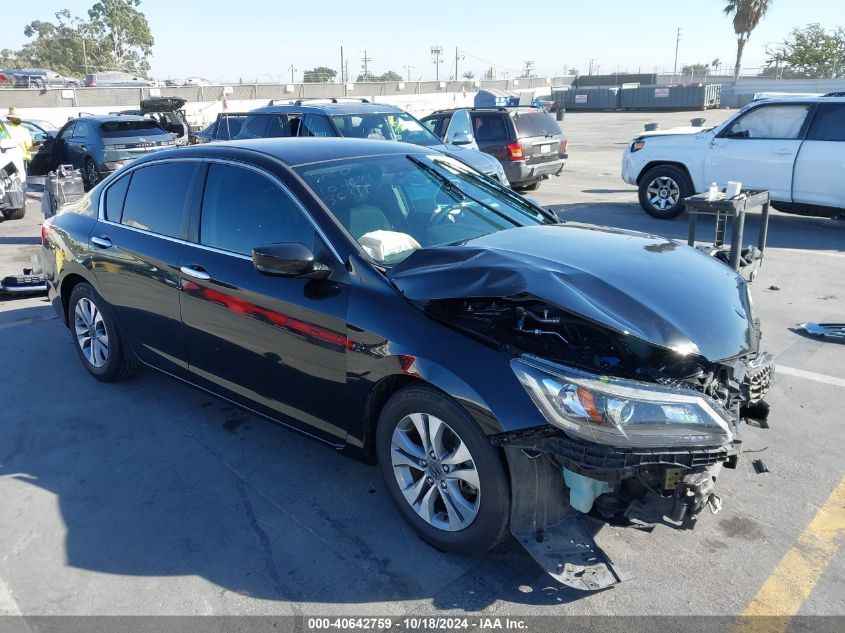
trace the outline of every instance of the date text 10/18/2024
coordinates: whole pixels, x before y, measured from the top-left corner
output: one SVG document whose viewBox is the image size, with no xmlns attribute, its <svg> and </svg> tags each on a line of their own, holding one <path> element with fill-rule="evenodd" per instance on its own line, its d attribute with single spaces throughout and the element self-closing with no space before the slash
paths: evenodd
<svg viewBox="0 0 845 633">
<path fill-rule="evenodd" d="M 419 616 L 396 619 L 383 617 L 307 618 L 307 628 L 312 631 L 323 630 L 352 630 L 375 631 L 403 630 L 410 631 L 450 631 L 473 630 L 528 630 L 528 624 L 523 620 L 518 618 L 500 617 L 452 618 Z"/>
</svg>

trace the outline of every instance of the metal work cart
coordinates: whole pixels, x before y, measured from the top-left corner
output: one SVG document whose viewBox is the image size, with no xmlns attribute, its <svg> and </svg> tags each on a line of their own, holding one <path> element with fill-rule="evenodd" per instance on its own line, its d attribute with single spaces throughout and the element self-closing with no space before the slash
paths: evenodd
<svg viewBox="0 0 845 633">
<path fill-rule="evenodd" d="M 766 244 L 770 209 L 769 191 L 742 190 L 738 196 L 728 199 L 722 191 L 716 199 L 711 200 L 708 194 L 699 194 L 683 199 L 689 218 L 688 245 L 695 247 L 695 243 L 698 217 L 703 215 L 715 217 L 715 237 L 711 254 L 748 278 L 753 280 L 762 262 Z M 752 246 L 743 248 L 742 244 L 746 212 L 757 209 L 762 209 L 761 223 L 756 248 Z M 726 225 L 728 217 L 732 218 L 732 233 L 729 251 L 725 244 Z"/>
</svg>

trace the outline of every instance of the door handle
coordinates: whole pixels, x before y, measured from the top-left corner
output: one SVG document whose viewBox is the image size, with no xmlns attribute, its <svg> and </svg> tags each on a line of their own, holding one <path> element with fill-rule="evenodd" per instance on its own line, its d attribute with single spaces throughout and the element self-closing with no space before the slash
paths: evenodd
<svg viewBox="0 0 845 633">
<path fill-rule="evenodd" d="M 180 269 L 181 273 L 190 277 L 202 280 L 211 280 L 211 275 L 200 266 L 194 265 L 189 266 L 182 266 Z"/>
<path fill-rule="evenodd" d="M 105 236 L 99 237 L 93 236 L 95 237 L 91 237 L 91 243 L 96 246 L 100 248 L 105 249 L 109 248 L 113 245 L 111 239 Z"/>
<path fill-rule="evenodd" d="M 792 150 L 773 150 L 773 153 L 777 155 L 789 155 L 793 153 Z"/>
</svg>

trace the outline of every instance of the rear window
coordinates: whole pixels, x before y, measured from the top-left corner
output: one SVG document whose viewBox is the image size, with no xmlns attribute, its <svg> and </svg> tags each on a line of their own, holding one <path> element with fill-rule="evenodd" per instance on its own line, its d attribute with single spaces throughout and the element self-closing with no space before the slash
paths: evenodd
<svg viewBox="0 0 845 633">
<path fill-rule="evenodd" d="M 555 135 L 559 135 L 563 133 L 556 121 L 549 115 L 545 112 L 539 111 L 538 112 L 522 113 L 515 115 L 513 118 L 517 132 L 519 138 L 528 137 Z"/>
<path fill-rule="evenodd" d="M 112 121 L 100 124 L 100 130 L 104 138 L 111 138 L 133 136 L 169 136 L 169 134 L 158 125 L 155 121 L 148 120 L 142 121 Z"/>
</svg>

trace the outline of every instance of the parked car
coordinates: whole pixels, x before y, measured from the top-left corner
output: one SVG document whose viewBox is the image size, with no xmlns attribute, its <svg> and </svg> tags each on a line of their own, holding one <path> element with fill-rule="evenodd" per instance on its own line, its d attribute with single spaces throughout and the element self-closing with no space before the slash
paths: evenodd
<svg viewBox="0 0 845 633">
<path fill-rule="evenodd" d="M 86 87 L 149 87 L 154 85 L 154 81 L 130 73 L 115 71 L 104 71 L 86 75 L 83 84 Z"/>
<path fill-rule="evenodd" d="M 11 76 L 13 79 L 13 86 L 16 88 L 36 88 L 40 89 L 59 88 L 69 88 L 76 87 L 80 84 L 78 80 L 66 77 L 54 71 L 47 69 L 19 69 L 11 71 Z"/>
<path fill-rule="evenodd" d="M 465 109 L 439 110 L 421 120 L 443 142 L 453 143 L 457 140 L 463 143 L 472 143 L 481 151 L 493 156 L 503 165 L 508 181 L 517 189 L 536 190 L 545 179 L 562 172 L 568 159 L 568 142 L 556 120 L 543 109 L 531 107 L 495 107 Z"/>
<path fill-rule="evenodd" d="M 561 223 L 556 216 L 436 149 L 403 143 L 327 138 L 213 142 L 143 157 L 95 187 L 82 201 L 44 223 L 42 259 L 51 302 L 68 328 L 83 368 L 105 383 L 129 377 L 140 364 L 157 369 L 351 454 L 378 462 L 388 493 L 401 515 L 425 541 L 444 551 L 485 551 L 502 541 L 510 529 L 555 579 L 583 590 L 607 587 L 619 578 L 580 520 L 591 509 L 610 517 L 627 510 L 628 518 L 691 527 L 698 511 L 720 506 L 713 489 L 720 468 L 736 466 L 741 419 L 763 416 L 772 358 L 759 350 L 759 334 L 745 281 L 726 265 L 682 243 L 628 231 Z"/>
<path fill-rule="evenodd" d="M 182 81 L 181 85 L 186 86 L 211 86 L 215 84 L 207 79 L 200 77 L 189 77 Z"/>
<path fill-rule="evenodd" d="M 708 191 L 713 182 L 724 187 L 728 181 L 739 181 L 745 189 L 768 190 L 775 207 L 781 211 L 826 217 L 845 217 L 845 179 L 832 175 L 841 174 L 845 161 L 845 96 L 809 96 L 763 99 L 753 102 L 720 125 L 709 129 L 681 128 L 644 133 L 634 138 L 624 151 L 622 159 L 622 177 L 625 182 L 638 186 L 640 205 L 652 217 L 667 219 L 676 217 L 684 211 L 683 199 L 693 194 Z"/>
<path fill-rule="evenodd" d="M 361 99 L 306 99 L 279 105 L 274 104 L 245 113 L 222 113 L 216 126 L 214 140 L 242 139 L 291 136 L 310 137 L 326 137 L 339 136 L 380 140 L 395 140 L 438 149 L 458 159 L 503 184 L 508 184 L 504 169 L 497 161 L 474 149 L 453 144 L 447 147 L 419 121 L 400 108 L 387 104 L 377 104 Z"/>
<path fill-rule="evenodd" d="M 21 219 L 25 216 L 26 208 L 25 191 L 26 175 L 23 152 L 6 127 L 6 123 L 0 119 L 0 210 L 5 220 Z"/>
<path fill-rule="evenodd" d="M 29 173 L 36 175 L 44 175 L 53 170 L 61 164 L 70 164 L 81 171 L 87 188 L 94 186 L 106 176 L 141 155 L 176 145 L 172 136 L 153 120 L 137 116 L 109 115 L 105 116 L 85 116 L 68 121 L 54 137 L 44 142 L 34 156 Z"/>
<path fill-rule="evenodd" d="M 201 144 L 211 142 L 217 140 L 229 140 L 239 132 L 241 124 L 247 115 L 245 113 L 242 117 L 234 116 L 219 116 L 210 124 L 200 131 L 191 132 L 189 138 L 189 144 Z M 224 128 L 218 131 L 218 125 L 220 121 L 224 121 Z"/>
<path fill-rule="evenodd" d="M 187 145 L 189 141 L 190 129 L 183 110 L 186 100 L 178 97 L 150 97 L 141 101 L 139 109 L 123 111 L 119 113 L 140 116 L 145 116 L 154 120 L 164 129 L 173 135 L 177 145 Z"/>
</svg>

